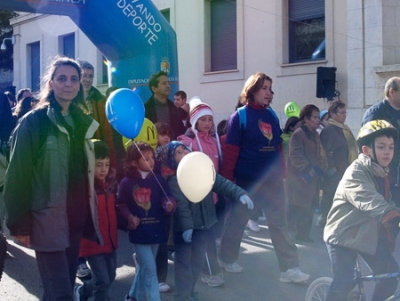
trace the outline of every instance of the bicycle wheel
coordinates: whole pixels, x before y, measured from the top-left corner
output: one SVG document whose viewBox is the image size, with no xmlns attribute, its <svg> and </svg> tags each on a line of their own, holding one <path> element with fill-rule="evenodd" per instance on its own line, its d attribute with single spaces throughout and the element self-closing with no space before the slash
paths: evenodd
<svg viewBox="0 0 400 301">
<path fill-rule="evenodd" d="M 325 301 L 327 294 L 329 288 L 332 282 L 332 278 L 328 277 L 322 277 L 314 280 L 309 286 L 306 292 L 305 301 Z"/>
</svg>

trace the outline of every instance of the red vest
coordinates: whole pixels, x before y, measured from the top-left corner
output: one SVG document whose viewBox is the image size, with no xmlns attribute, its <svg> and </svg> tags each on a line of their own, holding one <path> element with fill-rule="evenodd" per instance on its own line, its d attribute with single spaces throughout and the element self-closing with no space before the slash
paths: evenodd
<svg viewBox="0 0 400 301">
<path fill-rule="evenodd" d="M 118 248 L 118 239 L 117 222 L 115 204 L 115 197 L 114 193 L 110 193 L 106 196 L 105 192 L 97 195 L 98 203 L 98 216 L 100 231 L 103 238 L 104 244 L 103 246 L 94 241 L 82 238 L 80 247 L 80 251 L 79 256 L 84 257 L 106 253 L 110 253 Z"/>
</svg>

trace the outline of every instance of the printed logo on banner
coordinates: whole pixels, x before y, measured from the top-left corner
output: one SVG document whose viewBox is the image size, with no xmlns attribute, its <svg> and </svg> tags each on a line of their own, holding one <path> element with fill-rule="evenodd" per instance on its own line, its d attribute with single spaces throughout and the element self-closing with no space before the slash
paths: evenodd
<svg viewBox="0 0 400 301">
<path fill-rule="evenodd" d="M 163 57 L 165 58 L 162 58 L 161 65 L 161 71 L 166 72 L 168 75 L 170 71 L 170 66 L 169 59 L 167 57 Z"/>
</svg>

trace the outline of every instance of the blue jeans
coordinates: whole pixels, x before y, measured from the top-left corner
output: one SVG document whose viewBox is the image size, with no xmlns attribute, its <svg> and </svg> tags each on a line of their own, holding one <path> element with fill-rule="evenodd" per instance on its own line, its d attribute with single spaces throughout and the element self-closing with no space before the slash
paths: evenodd
<svg viewBox="0 0 400 301">
<path fill-rule="evenodd" d="M 333 281 L 328 292 L 326 301 L 340 301 L 347 300 L 347 295 L 352 289 L 352 281 L 354 277 L 354 270 L 357 253 L 368 263 L 374 274 L 388 273 L 397 272 L 400 268 L 387 247 L 384 238 L 379 238 L 377 250 L 374 255 L 358 252 L 355 250 L 339 246 L 331 245 L 327 244 L 328 252 L 331 260 L 333 275 Z M 373 294 L 372 301 L 379 301 L 384 300 L 393 294 L 396 290 L 398 281 L 394 278 L 379 281 L 375 286 Z"/>
<path fill-rule="evenodd" d="M 159 244 L 134 244 L 135 251 L 139 267 L 136 267 L 136 273 L 129 292 L 129 296 L 136 299 L 138 301 L 144 301 L 146 297 L 146 301 L 161 301 L 157 276 L 156 262 L 155 260 Z"/>
<path fill-rule="evenodd" d="M 159 244 L 158 250 L 156 258 L 157 274 L 158 279 L 159 283 L 165 283 L 167 279 L 168 271 L 168 242 L 167 242 Z M 167 236 L 168 237 L 169 237 L 172 221 L 172 215 L 165 215 L 165 223 L 166 227 L 165 228 Z"/>
<path fill-rule="evenodd" d="M 253 212 L 262 208 L 266 216 L 270 235 L 278 261 L 280 271 L 285 271 L 290 268 L 296 267 L 299 265 L 297 248 L 295 244 L 292 240 L 288 232 L 287 221 L 287 207 L 283 181 L 281 177 L 275 177 L 271 175 L 264 178 L 258 182 L 254 183 L 237 179 L 237 184 L 248 192 L 254 204 L 253 211 L 247 209 L 247 207 L 238 201 L 232 201 L 228 219 L 222 236 L 219 258 L 224 262 L 229 264 L 234 262 L 238 259 L 241 241 L 247 223 Z"/>
<path fill-rule="evenodd" d="M 107 254 L 100 254 L 86 257 L 92 271 L 92 278 L 88 280 L 83 280 L 83 286 L 80 290 L 80 301 L 86 301 L 89 297 L 93 296 L 95 301 L 105 301 L 110 300 L 108 293 L 110 287 L 116 276 L 116 270 L 117 266 L 116 259 L 116 252 L 114 251 Z"/>
<path fill-rule="evenodd" d="M 176 292 L 174 301 L 188 301 L 193 293 L 195 285 L 202 271 L 205 259 L 205 255 L 210 230 L 198 230 L 194 229 L 192 236 L 192 242 L 188 243 L 184 242 L 182 236 L 182 232 L 178 232 L 174 233 L 175 252 L 174 271 Z"/>
</svg>

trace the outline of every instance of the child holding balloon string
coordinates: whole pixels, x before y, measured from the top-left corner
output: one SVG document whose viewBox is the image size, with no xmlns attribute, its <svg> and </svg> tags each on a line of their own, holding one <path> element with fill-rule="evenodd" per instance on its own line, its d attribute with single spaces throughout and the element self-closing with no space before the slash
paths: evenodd
<svg viewBox="0 0 400 301">
<path fill-rule="evenodd" d="M 195 290 L 195 285 L 203 269 L 205 259 L 204 255 L 206 251 L 210 230 L 217 222 L 217 218 L 213 196 L 213 192 L 230 198 L 234 200 L 238 200 L 244 205 L 243 210 L 249 210 L 253 209 L 253 203 L 244 190 L 230 181 L 215 173 L 214 167 L 206 172 L 201 171 L 197 169 L 185 174 L 184 177 L 191 179 L 194 185 L 189 187 L 179 187 L 177 174 L 171 175 L 167 180 L 169 188 L 177 203 L 176 211 L 173 215 L 173 232 L 175 251 L 174 271 L 176 292 L 174 301 L 198 301 Z M 185 156 L 190 153 L 190 149 L 179 141 L 172 141 L 157 152 L 157 158 L 164 164 L 173 170 L 178 170 L 178 165 Z M 211 175 L 215 180 L 212 186 L 212 191 L 210 191 L 204 196 L 204 188 L 201 184 L 210 185 L 207 181 Z M 190 171 L 192 163 L 200 163 L 197 161 L 186 160 L 182 168 Z M 210 160 L 207 156 L 199 152 L 194 152 L 205 157 L 207 165 Z M 182 191 L 191 191 L 189 199 Z M 187 159 L 199 160 L 199 157 L 191 157 Z"/>
<path fill-rule="evenodd" d="M 135 252 L 135 259 L 137 260 L 136 271 L 129 293 L 126 297 L 126 300 L 146 301 L 160 301 L 159 285 L 157 277 L 155 257 L 160 243 L 165 243 L 167 240 L 165 225 L 165 212 L 171 213 L 175 210 L 176 206 L 175 200 L 172 198 L 167 185 L 161 175 L 155 174 L 153 171 L 155 163 L 154 156 L 154 150 L 149 144 L 142 142 L 133 142 L 128 148 L 124 166 L 126 175 L 122 180 L 119 187 L 117 203 L 119 212 L 128 222 L 129 237 L 129 241 L 134 244 Z"/>
<path fill-rule="evenodd" d="M 178 136 L 177 140 L 183 143 L 194 151 L 199 151 L 204 153 L 210 157 L 214 165 L 216 173 L 218 173 L 222 157 L 221 145 L 215 124 L 213 118 L 213 112 L 210 106 L 202 101 L 199 97 L 195 96 L 189 101 L 190 109 L 189 114 L 191 127 L 186 131 L 185 135 Z M 217 261 L 217 251 L 216 240 L 220 235 L 222 231 L 223 218 L 225 207 L 225 199 L 214 193 L 213 196 L 217 214 L 218 223 L 211 227 L 206 254 L 206 261 L 201 278 L 202 282 L 207 284 L 212 287 L 216 287 L 225 283 L 222 272 Z"/>
</svg>

